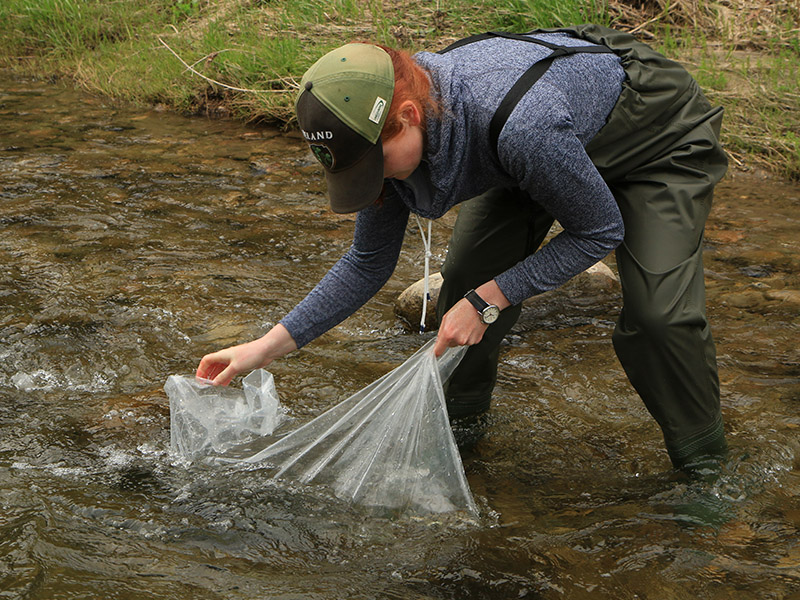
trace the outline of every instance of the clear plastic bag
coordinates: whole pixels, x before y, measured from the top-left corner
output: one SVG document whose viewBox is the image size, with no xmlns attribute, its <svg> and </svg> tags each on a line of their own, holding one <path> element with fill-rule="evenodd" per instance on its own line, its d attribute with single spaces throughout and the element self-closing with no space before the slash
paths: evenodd
<svg viewBox="0 0 800 600">
<path fill-rule="evenodd" d="M 194 460 L 214 453 L 220 454 L 231 448 L 259 436 L 271 435 L 283 416 L 272 374 L 260 368 L 249 374 L 243 381 L 243 390 L 211 385 L 209 381 L 173 375 L 168 378 L 164 387 L 170 402 L 170 441 L 171 451 L 179 456 Z"/>
<path fill-rule="evenodd" d="M 338 497 L 364 505 L 381 507 L 402 512 L 445 512 L 460 510 L 475 513 L 476 509 L 464 472 L 460 456 L 449 423 L 442 386 L 462 358 L 465 347 L 448 349 L 439 360 L 433 355 L 433 339 L 400 366 L 311 421 L 244 461 L 250 463 L 265 463 L 274 470 L 273 475 L 304 483 L 313 482 L 328 485 Z"/>
<path fill-rule="evenodd" d="M 301 483 L 325 484 L 338 497 L 362 505 L 384 509 L 397 513 L 441 513 L 454 511 L 477 512 L 449 422 L 442 385 L 463 357 L 466 347 L 448 349 L 438 361 L 433 352 L 432 340 L 401 365 L 316 418 L 283 436 L 256 453 L 249 445 L 236 448 L 214 460 L 230 464 L 256 464 L 271 471 L 271 476 Z M 214 430 L 213 425 L 203 424 L 207 430 Z"/>
</svg>

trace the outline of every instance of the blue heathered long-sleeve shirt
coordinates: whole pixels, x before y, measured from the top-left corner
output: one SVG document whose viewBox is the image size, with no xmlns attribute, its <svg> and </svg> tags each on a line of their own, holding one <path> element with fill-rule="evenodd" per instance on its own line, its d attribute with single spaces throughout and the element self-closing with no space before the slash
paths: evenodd
<svg viewBox="0 0 800 600">
<path fill-rule="evenodd" d="M 620 211 L 608 187 L 586 153 L 585 146 L 603 126 L 621 91 L 625 73 L 616 55 L 580 53 L 556 59 L 544 75 L 515 107 L 499 137 L 496 162 L 490 147 L 489 122 L 505 94 L 532 63 L 548 55 L 552 50 L 537 44 L 494 37 L 455 49 L 444 54 L 420 53 L 413 57 L 429 74 L 443 111 L 426 122 L 426 145 L 421 166 L 406 180 L 388 180 L 383 202 L 361 210 L 357 215 L 353 245 L 308 295 L 281 321 L 299 346 L 303 346 L 354 313 L 387 282 L 397 263 L 410 211 L 428 218 L 438 218 L 457 204 L 498 186 L 518 186 L 560 223 L 564 230 L 539 250 L 494 279 L 512 305 L 559 286 L 607 255 L 623 240 L 624 228 Z M 536 35 L 541 39 L 568 46 L 590 44 L 561 33 Z"/>
</svg>

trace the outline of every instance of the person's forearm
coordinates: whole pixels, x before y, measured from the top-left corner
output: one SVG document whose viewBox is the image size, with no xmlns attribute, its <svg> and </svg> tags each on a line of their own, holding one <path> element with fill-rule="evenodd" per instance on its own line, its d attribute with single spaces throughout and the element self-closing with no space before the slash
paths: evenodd
<svg viewBox="0 0 800 600">
<path fill-rule="evenodd" d="M 288 331 L 283 325 L 278 324 L 265 335 L 258 339 L 209 354 L 205 355 L 201 360 L 196 373 L 197 378 L 213 380 L 215 385 L 228 385 L 236 375 L 259 368 L 264 368 L 274 360 L 283 356 L 296 349 L 297 344 Z"/>
<path fill-rule="evenodd" d="M 261 338 L 256 341 L 261 346 L 261 350 L 266 361 L 268 363 L 289 353 L 297 349 L 297 345 L 295 341 L 284 326 L 279 323 Z"/>
<path fill-rule="evenodd" d="M 494 280 L 490 280 L 480 286 L 475 290 L 482 299 L 488 303 L 496 305 L 501 311 L 511 305 L 510 303 Z"/>
<path fill-rule="evenodd" d="M 280 321 L 297 343 L 297 347 L 302 347 L 351 315 L 377 293 L 390 277 L 397 263 L 404 237 L 409 210 L 397 199 L 388 198 L 382 205 L 369 206 L 358 213 L 353 244 L 347 252 L 297 306 Z"/>
</svg>

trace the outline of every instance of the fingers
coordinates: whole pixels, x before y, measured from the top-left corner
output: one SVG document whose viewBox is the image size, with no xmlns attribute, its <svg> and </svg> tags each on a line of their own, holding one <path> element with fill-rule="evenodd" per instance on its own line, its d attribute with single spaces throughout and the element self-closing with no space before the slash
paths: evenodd
<svg viewBox="0 0 800 600">
<path fill-rule="evenodd" d="M 237 369 L 233 365 L 229 365 L 213 379 L 213 384 L 218 385 L 227 386 L 233 379 L 238 373 Z"/>
<path fill-rule="evenodd" d="M 221 385 L 225 386 L 229 384 L 238 373 L 238 369 L 231 364 L 224 362 L 214 361 L 208 357 L 204 357 L 201 362 L 196 372 L 197 378 L 211 381 L 215 385 Z"/>
<path fill-rule="evenodd" d="M 444 320 L 437 334 L 436 342 L 434 346 L 434 355 L 438 358 L 450 347 L 454 347 L 462 345 L 467 345 L 470 343 L 458 330 L 451 327 L 449 323 Z"/>
<path fill-rule="evenodd" d="M 227 379 L 225 386 L 233 379 L 237 372 L 231 365 L 231 359 L 220 352 L 217 352 L 203 356 L 196 372 L 196 377 L 217 382 L 217 380 Z M 221 375 L 227 371 L 228 372 L 223 379 Z M 233 374 L 230 373 L 233 369 Z"/>
<path fill-rule="evenodd" d="M 436 342 L 434 346 L 434 354 L 437 358 L 441 356 L 448 347 L 448 342 L 444 338 L 444 336 L 438 335 L 437 336 Z"/>
<path fill-rule="evenodd" d="M 204 379 L 213 380 L 226 366 L 217 362 L 212 357 L 212 355 L 207 355 L 202 358 L 196 372 L 196 377 L 200 379 Z"/>
<path fill-rule="evenodd" d="M 480 338 L 472 339 L 472 338 L 457 334 L 451 335 L 444 333 L 440 329 L 434 348 L 434 354 L 438 359 L 447 349 L 447 348 L 465 345 L 472 345 L 480 341 Z"/>
<path fill-rule="evenodd" d="M 448 347 L 476 344 L 480 342 L 487 328 L 480 320 L 478 314 L 466 300 L 462 300 L 451 308 L 443 317 L 437 336 L 437 340 L 434 346 L 434 353 L 437 358 L 442 355 Z"/>
</svg>

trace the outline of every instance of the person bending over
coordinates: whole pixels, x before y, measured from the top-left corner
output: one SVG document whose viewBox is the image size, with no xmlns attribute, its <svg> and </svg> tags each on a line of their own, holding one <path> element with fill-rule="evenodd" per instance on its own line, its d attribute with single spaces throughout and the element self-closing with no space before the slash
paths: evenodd
<svg viewBox="0 0 800 600">
<path fill-rule="evenodd" d="M 452 418 L 488 410 L 497 375 L 499 343 L 518 319 L 524 299 L 554 289 L 615 250 L 624 302 L 613 336 L 613 345 L 628 378 L 661 428 L 672 464 L 680 469 L 701 456 L 721 454 L 725 448 L 714 344 L 706 315 L 701 245 L 715 184 L 723 177 L 728 163 L 718 140 L 723 109 L 712 108 L 687 71 L 625 33 L 593 25 L 521 33 L 488 33 L 460 40 L 441 52 L 408 53 L 369 43 L 349 43 L 321 57 L 304 75 L 296 101 L 297 120 L 313 154 L 323 166 L 333 212 L 357 212 L 353 245 L 301 302 L 262 338 L 204 356 L 196 373 L 224 386 L 238 374 L 260 367 L 308 343 L 355 312 L 385 284 L 396 265 L 410 213 L 434 219 L 461 204 L 442 272 L 443 282 L 437 308 L 441 320 L 434 353 L 456 345 L 471 346 L 446 386 L 447 408 Z M 555 219 L 564 230 L 541 247 Z"/>
</svg>

